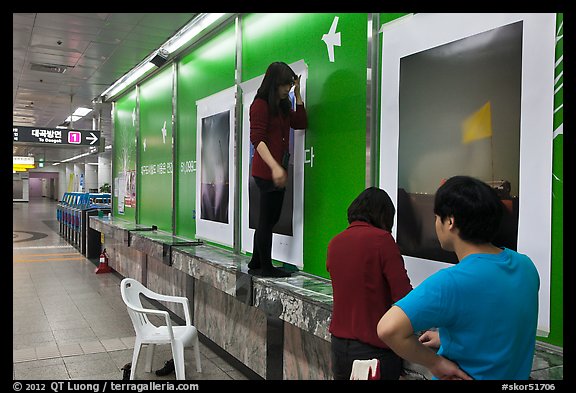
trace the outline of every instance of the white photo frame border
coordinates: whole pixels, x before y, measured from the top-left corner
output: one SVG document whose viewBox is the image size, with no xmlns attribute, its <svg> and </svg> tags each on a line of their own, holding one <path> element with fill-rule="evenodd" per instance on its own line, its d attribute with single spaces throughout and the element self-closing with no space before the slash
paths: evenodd
<svg viewBox="0 0 576 393">
<path fill-rule="evenodd" d="M 205 240 L 232 247 L 234 240 L 234 201 L 233 194 L 235 187 L 234 150 L 236 91 L 236 87 L 234 86 L 212 95 L 196 101 L 197 109 L 197 124 L 196 133 L 197 137 L 196 158 L 196 198 L 195 202 L 196 210 L 196 237 Z M 201 218 L 201 185 L 202 163 L 201 157 L 202 145 L 202 120 L 207 117 L 228 111 L 230 117 L 229 121 L 230 129 L 228 149 L 229 161 L 228 159 L 229 173 L 228 223 L 223 223 Z"/>
<path fill-rule="evenodd" d="M 387 191 L 397 207 L 399 127 L 399 86 L 400 58 L 516 22 L 523 21 L 520 141 L 519 193 L 521 197 L 519 201 L 518 236 L 517 250 L 530 256 L 539 271 L 540 278 L 538 336 L 548 336 L 550 329 L 550 289 L 551 239 L 552 159 L 554 75 L 555 49 L 555 14 L 416 14 L 382 27 L 382 57 L 379 186 Z M 452 264 L 408 256 L 403 256 L 412 285 L 416 286 L 433 273 Z M 392 234 L 396 237 L 397 217 Z"/>
</svg>

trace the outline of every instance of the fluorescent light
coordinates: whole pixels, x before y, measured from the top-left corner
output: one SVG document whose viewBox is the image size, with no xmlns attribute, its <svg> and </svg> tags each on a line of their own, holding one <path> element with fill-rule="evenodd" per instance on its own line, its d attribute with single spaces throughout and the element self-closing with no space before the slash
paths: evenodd
<svg viewBox="0 0 576 393">
<path fill-rule="evenodd" d="M 210 26 L 227 14 L 223 13 L 204 13 L 197 16 L 167 41 L 158 49 L 154 51 L 144 60 L 119 79 L 102 93 L 100 95 L 104 101 L 108 100 L 118 94 L 138 81 L 142 76 L 156 66 L 150 62 L 161 50 L 166 50 L 169 54 L 173 53 L 183 46 L 189 43 L 191 39 Z"/>
<path fill-rule="evenodd" d="M 79 107 L 74 111 L 73 115 L 74 115 L 82 117 L 86 115 L 92 111 L 92 109 L 91 108 Z"/>
<path fill-rule="evenodd" d="M 225 15 L 224 13 L 206 13 L 200 15 L 192 20 L 190 23 L 185 26 L 176 34 L 165 43 L 161 48 L 165 50 L 169 53 L 173 53 L 174 52 L 187 43 L 194 37 Z"/>
<path fill-rule="evenodd" d="M 71 161 L 85 156 L 90 155 L 90 153 L 84 153 L 79 155 L 63 160 L 59 161 L 62 163 Z"/>
<path fill-rule="evenodd" d="M 138 66 L 127 73 L 124 77 L 120 79 L 116 82 L 108 89 L 101 94 L 111 97 L 117 94 L 137 80 L 147 72 L 156 66 L 149 62 L 149 59 L 146 60 Z"/>
<path fill-rule="evenodd" d="M 80 117 L 82 116 L 71 115 L 66 118 L 64 122 L 76 121 L 82 118 Z"/>
</svg>

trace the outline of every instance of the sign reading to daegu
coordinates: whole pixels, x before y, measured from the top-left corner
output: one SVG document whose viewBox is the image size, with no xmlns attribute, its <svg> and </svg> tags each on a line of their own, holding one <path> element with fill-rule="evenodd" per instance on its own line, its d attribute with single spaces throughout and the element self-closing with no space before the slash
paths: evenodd
<svg viewBox="0 0 576 393">
<path fill-rule="evenodd" d="M 97 146 L 100 139 L 100 131 L 88 130 L 56 129 L 41 127 L 17 126 L 13 126 L 13 142 L 21 142 L 63 145 L 89 145 Z"/>
</svg>

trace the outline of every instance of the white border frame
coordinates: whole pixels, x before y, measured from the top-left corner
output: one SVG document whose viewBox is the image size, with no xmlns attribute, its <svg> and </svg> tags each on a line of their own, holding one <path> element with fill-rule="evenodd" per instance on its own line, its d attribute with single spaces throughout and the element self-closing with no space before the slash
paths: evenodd
<svg viewBox="0 0 576 393">
<path fill-rule="evenodd" d="M 293 192 L 293 235 L 290 236 L 274 233 L 272 244 L 272 259 L 294 265 L 303 268 L 303 223 L 304 201 L 304 154 L 305 130 L 294 130 L 294 174 L 293 179 L 294 183 Z M 249 192 L 250 142 L 249 108 L 263 79 L 264 74 L 241 84 L 243 109 L 242 144 L 242 200 L 241 235 L 242 252 L 253 252 L 253 239 L 255 230 L 249 227 Z M 308 68 L 302 59 L 289 65 L 297 75 L 301 75 L 300 88 L 302 99 L 305 103 Z"/>
<path fill-rule="evenodd" d="M 197 133 L 196 164 L 196 237 L 202 239 L 232 247 L 234 235 L 234 199 L 233 195 L 235 187 L 234 155 L 235 123 L 236 87 L 232 87 L 204 98 L 197 101 L 197 122 L 196 135 Z M 202 119 L 228 110 L 230 114 L 230 134 L 228 150 L 229 158 L 229 188 L 228 211 L 229 223 L 224 223 L 202 219 L 201 216 L 201 182 L 202 164 L 201 159 L 202 137 Z"/>
<path fill-rule="evenodd" d="M 553 112 L 555 45 L 555 14 L 416 14 L 382 27 L 382 55 L 380 149 L 380 187 L 387 191 L 396 206 L 398 183 L 399 102 L 400 58 L 519 21 L 523 22 L 520 142 L 519 192 L 518 251 L 531 257 L 539 272 L 540 278 L 538 334 L 546 336 L 550 330 L 551 212 Z M 452 264 L 407 256 L 403 256 L 412 285 L 416 286 L 433 273 Z M 396 224 L 392 233 L 396 237 Z"/>
</svg>

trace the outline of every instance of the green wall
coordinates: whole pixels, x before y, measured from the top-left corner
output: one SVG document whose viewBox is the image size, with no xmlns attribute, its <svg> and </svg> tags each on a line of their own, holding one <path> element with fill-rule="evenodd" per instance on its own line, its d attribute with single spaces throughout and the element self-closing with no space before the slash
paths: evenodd
<svg viewBox="0 0 576 393">
<path fill-rule="evenodd" d="M 173 79 L 172 67 L 168 66 L 152 78 L 141 84 L 139 96 L 140 122 L 138 146 L 139 152 L 138 195 L 137 193 L 139 223 L 146 225 L 155 225 L 161 230 L 172 232 L 172 174 L 173 168 L 172 135 L 172 101 Z"/>
<path fill-rule="evenodd" d="M 246 81 L 263 74 L 270 63 L 276 61 L 291 63 L 303 59 L 309 68 L 305 100 L 309 121 L 305 136 L 305 148 L 314 150 L 313 168 L 306 163 L 304 171 L 304 271 L 318 276 L 329 277 L 325 267 L 327 245 L 332 237 L 347 227 L 347 209 L 352 200 L 365 188 L 366 118 L 367 13 L 335 14 L 251 14 L 243 18 L 242 55 L 242 79 Z M 326 44 L 320 39 L 330 28 L 335 16 L 339 17 L 337 29 L 342 35 L 342 46 L 335 48 L 335 62 L 329 62 Z"/>
<path fill-rule="evenodd" d="M 551 325 L 549 337 L 541 340 L 556 345 L 563 346 L 563 227 L 563 183 L 564 179 L 563 170 L 563 56 L 563 14 L 557 14 L 557 29 L 556 60 L 555 75 L 554 116 L 553 123 L 554 135 L 553 144 L 552 189 L 552 245 L 551 256 L 552 260 L 551 273 L 550 293 L 551 303 Z"/>
<path fill-rule="evenodd" d="M 112 180 L 116 179 L 121 175 L 125 176 L 128 172 L 137 170 L 136 155 L 136 140 L 138 121 L 137 123 L 136 98 L 136 88 L 131 91 L 118 100 L 115 104 L 113 116 L 114 128 L 113 142 L 112 173 Z M 123 215 L 118 212 L 118 201 L 114 197 L 113 210 L 113 215 L 121 217 L 129 221 L 135 221 L 135 207 L 125 207 Z M 113 182 L 114 186 L 118 185 Z"/>
<path fill-rule="evenodd" d="M 235 62 L 236 40 L 234 24 L 226 27 L 222 32 L 196 48 L 190 53 L 186 55 L 178 62 L 177 95 L 177 119 L 176 160 L 177 166 L 175 190 L 176 196 L 176 234 L 186 237 L 194 238 L 196 234 L 195 216 L 196 180 L 196 164 L 197 112 L 196 101 L 235 85 Z"/>
</svg>

